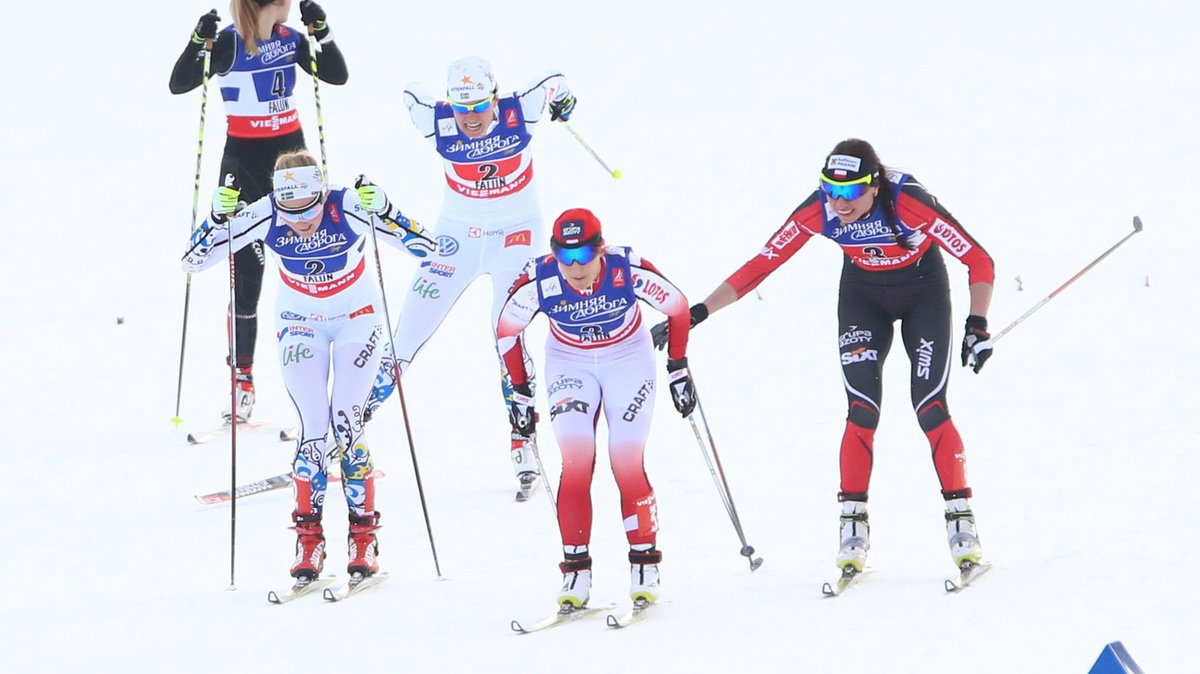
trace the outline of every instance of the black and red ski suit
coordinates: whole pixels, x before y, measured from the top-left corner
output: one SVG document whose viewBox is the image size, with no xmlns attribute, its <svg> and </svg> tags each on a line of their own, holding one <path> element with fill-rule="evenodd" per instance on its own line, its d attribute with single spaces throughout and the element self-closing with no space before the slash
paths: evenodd
<svg viewBox="0 0 1200 674">
<path fill-rule="evenodd" d="M 968 266 L 969 284 L 994 282 L 994 264 L 985 249 L 911 176 L 888 171 L 896 222 L 890 222 L 880 199 L 866 216 L 852 223 L 842 223 L 819 190 L 809 196 L 767 242 L 762 251 L 727 279 L 739 298 L 748 293 L 817 234 L 832 239 L 842 247 L 845 257 L 840 283 L 838 311 L 840 356 L 849 409 L 840 452 L 841 486 L 838 499 L 866 501 L 873 459 L 873 438 L 881 410 L 882 368 L 893 341 L 895 321 L 900 321 L 901 337 L 910 362 L 911 399 L 920 425 L 927 436 L 944 497 L 948 499 L 971 496 L 966 480 L 964 446 L 948 410 L 946 394 L 950 365 L 957 349 L 952 336 L 949 284 L 941 250 L 947 252 Z M 897 243 L 896 229 L 913 245 L 909 251 Z"/>
</svg>

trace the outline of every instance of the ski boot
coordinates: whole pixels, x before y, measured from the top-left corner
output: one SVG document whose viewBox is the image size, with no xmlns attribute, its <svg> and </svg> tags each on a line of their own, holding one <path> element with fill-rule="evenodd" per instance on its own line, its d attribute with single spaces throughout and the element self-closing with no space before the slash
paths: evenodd
<svg viewBox="0 0 1200 674">
<path fill-rule="evenodd" d="M 255 392 L 251 367 L 237 367 L 235 384 L 236 390 L 235 395 L 237 403 L 237 423 L 244 423 L 248 421 L 252 413 L 255 402 Z M 233 413 L 228 403 L 221 416 L 227 425 L 233 423 Z"/>
<path fill-rule="evenodd" d="M 534 440 L 513 432 L 511 436 L 511 451 L 510 455 L 515 473 L 519 481 L 519 489 L 516 497 L 516 501 L 524 501 L 528 499 L 541 476 L 538 470 L 537 462 L 531 444 Z"/>
<path fill-rule="evenodd" d="M 560 570 L 563 574 L 562 586 L 557 596 L 557 602 L 562 608 L 568 606 L 575 609 L 584 607 L 590 599 L 590 590 L 592 575 L 591 569 L 592 560 L 588 552 L 577 554 L 566 554 L 566 560 L 559 565 Z"/>
<path fill-rule="evenodd" d="M 974 517 L 969 505 L 968 499 L 964 497 L 947 500 L 945 516 L 947 527 L 948 541 L 952 557 L 956 566 L 961 568 L 966 564 L 978 564 L 982 558 L 982 552 L 976 529 Z"/>
<path fill-rule="evenodd" d="M 380 514 L 376 511 L 367 516 L 359 516 L 352 513 L 349 516 L 348 551 L 349 561 L 347 569 L 351 575 L 358 573 L 365 577 L 375 574 L 379 569 L 378 556 L 379 552 L 377 538 L 374 532 L 379 529 Z"/>
<path fill-rule="evenodd" d="M 658 565 L 662 558 L 662 553 L 652 546 L 646 550 L 631 549 L 629 553 L 629 560 L 631 564 L 631 585 L 630 596 L 635 605 L 640 602 L 653 603 L 659 599 L 659 572 Z"/>
<path fill-rule="evenodd" d="M 842 506 L 842 513 L 840 517 L 840 545 L 835 564 L 847 574 L 846 567 L 852 567 L 855 573 L 862 572 L 869 549 L 869 525 L 866 501 L 843 501 Z"/>
<path fill-rule="evenodd" d="M 291 529 L 297 532 L 296 553 L 295 560 L 290 571 L 290 575 L 296 578 L 303 578 L 316 579 L 322 573 L 325 556 L 325 540 L 321 523 L 321 514 L 302 515 L 297 512 L 293 512 L 292 517 L 294 525 Z"/>
</svg>

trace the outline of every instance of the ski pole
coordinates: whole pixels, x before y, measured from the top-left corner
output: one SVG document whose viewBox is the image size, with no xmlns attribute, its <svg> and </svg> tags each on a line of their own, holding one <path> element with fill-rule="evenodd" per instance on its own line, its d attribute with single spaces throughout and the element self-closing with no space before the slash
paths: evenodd
<svg viewBox="0 0 1200 674">
<path fill-rule="evenodd" d="M 384 283 L 376 230 L 377 215 L 371 213 L 370 226 L 377 276 L 381 293 L 381 300 L 384 310 L 385 326 L 392 355 L 393 375 L 401 406 L 406 435 L 414 470 L 414 474 L 436 571 L 438 578 L 442 577 L 426 499 L 424 492 L 404 394 L 401 382 L 401 374 L 394 344 L 394 338 Z M 359 181 L 364 180 L 361 175 Z"/>
<path fill-rule="evenodd" d="M 620 179 L 622 176 L 620 170 L 611 169 L 587 143 L 583 139 L 567 121 L 561 121 L 563 125 L 595 160 L 615 179 Z"/>
<path fill-rule="evenodd" d="M 230 318 L 227 322 L 229 352 L 231 416 L 230 421 L 230 464 L 231 468 L 230 489 L 231 493 L 230 528 L 230 585 L 228 589 L 235 591 L 236 513 L 238 496 L 237 491 L 237 434 L 239 422 L 238 389 L 237 385 L 236 284 L 236 266 L 232 230 L 232 217 L 226 221 L 229 271 L 229 296 Z M 223 186 L 237 188 L 237 181 L 234 173 L 226 173 L 223 179 Z"/>
<path fill-rule="evenodd" d="M 536 463 L 549 499 L 549 500 L 557 522 L 557 506 L 555 496 L 549 482 L 549 478 L 546 474 L 544 467 L 536 441 L 536 433 L 528 439 L 529 445 L 534 455 Z"/>
<path fill-rule="evenodd" d="M 314 89 L 314 97 L 316 112 L 318 133 L 321 156 L 322 170 L 328 180 L 328 173 L 321 101 L 319 91 L 318 67 L 317 58 L 318 43 L 315 39 L 313 27 L 310 23 L 307 27 L 311 61 L 311 72 Z"/>
<path fill-rule="evenodd" d="M 1133 236 L 1142 231 L 1143 225 L 1139 216 L 1133 216 L 1133 231 L 1128 233 L 1119 241 L 1039 302 L 989 340 L 994 343 L 1017 326 L 1104 259 Z"/>
<path fill-rule="evenodd" d="M 205 41 L 203 49 L 203 76 L 196 164 L 194 182 L 193 204 L 190 231 L 195 231 L 198 207 L 204 133 L 208 83 L 210 78 L 211 56 L 213 41 L 210 39 Z M 175 413 L 171 420 L 174 425 L 178 426 L 182 421 L 180 414 L 182 385 L 188 318 L 189 314 L 192 273 L 188 272 L 186 276 L 185 294 L 179 367 L 177 379 L 177 393 Z"/>
<path fill-rule="evenodd" d="M 763 562 L 762 558 L 754 558 L 755 549 L 747 543 L 740 520 L 735 507 L 725 474 L 718 455 L 708 422 L 704 413 L 702 404 L 697 393 L 697 405 L 696 409 L 704 426 L 708 441 L 707 448 L 695 419 L 695 414 L 690 414 L 688 417 L 701 451 L 712 475 L 717 488 L 742 545 L 740 554 L 748 559 L 751 572 L 755 571 Z M 715 470 L 713 461 L 709 456 L 708 448 L 711 448 L 712 456 L 716 463 Z"/>
</svg>

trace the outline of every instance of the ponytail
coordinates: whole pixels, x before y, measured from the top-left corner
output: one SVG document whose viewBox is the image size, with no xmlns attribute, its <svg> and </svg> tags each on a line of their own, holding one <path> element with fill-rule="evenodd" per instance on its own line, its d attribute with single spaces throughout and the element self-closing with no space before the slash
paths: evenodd
<svg viewBox="0 0 1200 674">
<path fill-rule="evenodd" d="M 230 8 L 236 33 L 241 37 L 246 53 L 253 57 L 257 57 L 259 53 L 258 40 L 258 19 L 263 5 L 255 0 L 231 0 Z"/>
<path fill-rule="evenodd" d="M 893 195 L 893 188 L 887 177 L 887 168 L 880 164 L 878 175 L 878 198 L 882 200 L 885 221 L 888 225 L 894 236 L 898 245 L 906 251 L 913 251 L 917 247 L 909 241 L 909 237 L 903 233 L 899 226 L 899 219 L 896 213 Z"/>
</svg>

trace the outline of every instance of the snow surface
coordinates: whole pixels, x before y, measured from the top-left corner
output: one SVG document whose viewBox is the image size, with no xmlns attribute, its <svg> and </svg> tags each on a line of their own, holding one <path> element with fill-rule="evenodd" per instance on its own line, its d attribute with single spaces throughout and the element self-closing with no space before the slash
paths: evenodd
<svg viewBox="0 0 1200 674">
<path fill-rule="evenodd" d="M 545 495 L 516 505 L 489 337 L 486 280 L 468 291 L 405 380 L 409 410 L 443 578 L 434 571 L 397 404 L 369 428 L 380 481 L 382 559 L 393 580 L 341 606 L 313 598 L 280 608 L 266 604 L 266 591 L 285 588 L 292 550 L 287 492 L 250 497 L 237 505 L 236 591 L 230 591 L 230 508 L 198 505 L 192 495 L 224 488 L 231 478 L 228 442 L 189 448 L 183 435 L 213 424 L 228 392 L 223 363 L 226 278 L 219 270 L 193 278 L 181 428 L 172 427 L 185 279 L 176 262 L 188 232 L 200 92 L 171 97 L 167 75 L 204 4 L 127 1 L 6 7 L 0 124 L 7 217 L 0 233 L 10 280 L 2 288 L 3 424 L 11 430 L 7 499 L 0 671 L 488 671 L 1086 672 L 1107 642 L 1121 639 L 1147 673 L 1194 671 L 1198 591 L 1189 573 L 1197 553 L 1196 443 L 1186 419 L 1197 407 L 1193 254 L 1200 240 L 1187 212 L 1198 176 L 1194 45 L 1200 10 L 1191 2 L 820 3 L 562 2 L 324 3 L 352 74 L 347 87 L 321 86 L 330 167 L 338 183 L 365 171 L 414 217 L 432 225 L 442 196 L 438 158 L 409 125 L 399 94 L 408 80 L 439 86 L 449 61 L 472 52 L 490 58 L 504 87 L 518 88 L 547 68 L 562 68 L 580 100 L 572 125 L 625 179 L 611 180 L 563 128 L 541 128 L 535 144 L 545 215 L 584 205 L 604 219 L 610 242 L 635 246 L 698 300 L 757 250 L 811 187 L 825 152 L 848 135 L 871 139 L 887 162 L 915 173 L 991 252 L 999 267 L 991 325 L 1001 329 L 1127 233 L 1136 214 L 1147 229 L 1001 341 L 981 376 L 956 368 L 950 399 L 967 447 L 975 507 L 992 574 L 960 596 L 944 596 L 940 584 L 952 572 L 929 450 L 908 406 L 904 358 L 890 362 L 872 493 L 873 579 L 838 600 L 821 599 L 820 583 L 835 577 L 837 450 L 845 407 L 834 342 L 838 252 L 815 241 L 752 295 L 697 329 L 689 352 L 747 537 L 767 561 L 752 575 L 691 432 L 662 393 L 646 462 L 660 502 L 665 606 L 645 624 L 608 634 L 600 619 L 529 637 L 510 633 L 511 618 L 534 619 L 553 609 L 559 534 Z M 595 602 L 623 600 L 629 580 L 615 489 L 602 453 L 595 480 Z M 286 472 L 292 450 L 267 431 L 239 436 L 238 482 Z M 287 426 L 292 414 L 273 360 L 270 320 L 261 323 L 256 416 Z M 223 137 L 216 87 L 210 90 L 201 209 L 213 185 Z M 383 252 L 389 297 L 400 298 L 414 263 L 392 250 Z M 330 568 L 341 569 L 343 518 L 329 506 Z M 299 97 L 310 148 L 318 147 L 313 96 L 301 85 Z M 957 325 L 965 315 L 965 271 L 951 262 Z M 547 432 L 542 453 L 556 472 L 557 454 Z M 260 306 L 267 315 L 275 293 L 269 282 Z"/>
</svg>

